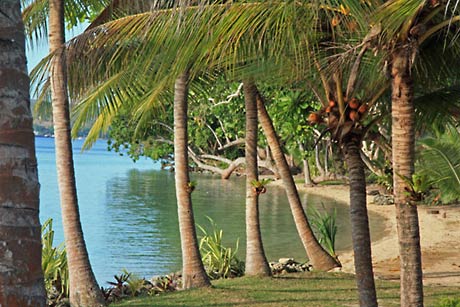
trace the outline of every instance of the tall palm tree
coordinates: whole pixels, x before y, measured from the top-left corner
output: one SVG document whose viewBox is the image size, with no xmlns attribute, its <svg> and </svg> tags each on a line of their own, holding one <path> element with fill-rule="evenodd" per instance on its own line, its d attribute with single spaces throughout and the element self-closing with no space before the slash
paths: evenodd
<svg viewBox="0 0 460 307">
<path fill-rule="evenodd" d="M 460 20 L 460 10 L 458 1 L 454 3 L 449 1 L 422 1 L 410 0 L 404 1 L 380 1 L 374 12 L 373 19 L 377 24 L 381 25 L 382 31 L 375 42 L 377 48 L 384 52 L 388 65 L 388 71 L 391 77 L 392 97 L 392 135 L 394 192 L 398 230 L 400 257 L 401 281 L 401 306 L 423 306 L 422 266 L 418 212 L 410 181 L 414 172 L 415 134 L 415 108 L 414 104 L 415 82 L 429 86 L 444 84 L 458 77 L 458 73 L 450 67 L 449 59 L 458 59 L 457 53 L 460 49 L 457 39 L 457 25 Z"/>
<path fill-rule="evenodd" d="M 67 258 L 69 270 L 69 291 L 70 301 L 73 306 L 105 306 L 105 301 L 98 285 L 91 267 L 81 225 L 78 205 L 70 129 L 69 102 L 67 92 L 67 76 L 65 58 L 65 53 L 59 51 L 65 42 L 64 13 L 64 0 L 49 0 L 49 45 L 51 53 L 58 51 L 51 64 L 51 71 L 50 78 L 55 144 L 56 162 L 61 203 L 61 209 Z"/>
<path fill-rule="evenodd" d="M 39 215 L 39 186 L 33 134 L 29 95 L 29 81 L 26 65 L 24 27 L 20 17 L 20 4 L 18 0 L 2 0 L 0 4 L 0 32 L 2 36 L 0 44 L 0 73 L 2 81 L 0 85 L 0 121 L 1 125 L 0 134 L 0 207 L 2 218 L 0 222 L 0 239 L 3 243 L 0 248 L 0 264 L 2 268 L 0 275 L 0 305 L 7 306 L 44 307 L 46 303 L 46 296 L 41 265 L 41 243 Z"/>
<path fill-rule="evenodd" d="M 265 107 L 264 97 L 257 91 L 257 108 L 260 122 L 270 148 L 278 170 L 284 185 L 297 230 L 308 256 L 310 262 L 315 269 L 327 271 L 335 267 L 339 267 L 340 263 L 325 251 L 323 247 L 318 242 L 313 233 L 304 210 L 294 181 L 278 138 L 271 119 Z"/>
<path fill-rule="evenodd" d="M 255 85 L 252 81 L 245 81 L 243 85 L 246 115 L 245 151 L 246 165 L 246 257 L 245 275 L 250 275 L 271 276 L 271 271 L 266 258 L 263 246 L 260 226 L 259 211 L 259 202 L 258 200 L 260 192 L 257 188 L 258 176 L 257 150 L 258 130 L 257 101 L 256 102 L 257 89 Z"/>
<path fill-rule="evenodd" d="M 196 287 L 210 286 L 210 282 L 203 265 L 198 247 L 191 197 L 194 187 L 189 178 L 188 147 L 188 132 L 187 128 L 188 118 L 187 114 L 188 106 L 188 101 L 187 103 L 189 75 L 186 71 L 176 79 L 174 90 L 174 154 L 175 176 L 176 194 L 177 200 L 183 264 L 182 269 L 182 274 L 183 288 L 186 289 Z"/>
</svg>

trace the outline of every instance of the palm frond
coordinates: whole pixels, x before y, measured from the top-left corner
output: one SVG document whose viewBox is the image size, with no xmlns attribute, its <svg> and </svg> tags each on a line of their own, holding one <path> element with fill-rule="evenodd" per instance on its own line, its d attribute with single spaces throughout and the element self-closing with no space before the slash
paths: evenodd
<svg viewBox="0 0 460 307">
<path fill-rule="evenodd" d="M 451 128 L 448 133 L 448 137 L 440 138 L 429 138 L 419 141 L 422 148 L 420 154 L 422 171 L 428 175 L 431 180 L 433 180 L 441 192 L 442 201 L 447 203 L 458 199 L 460 194 L 460 155 L 457 154 L 460 152 L 460 134 L 455 128 Z"/>
<path fill-rule="evenodd" d="M 442 130 L 447 124 L 456 125 L 460 120 L 460 84 L 438 89 L 416 97 L 414 102 L 416 109 L 416 121 L 419 131 L 430 129 Z"/>
<path fill-rule="evenodd" d="M 26 37 L 37 42 L 47 37 L 48 33 L 47 27 L 49 8 L 49 0 L 22 0 L 22 17 L 25 27 Z M 67 28 L 70 29 L 85 21 L 94 19 L 106 6 L 109 2 L 109 0 L 66 0 L 64 9 L 65 7 L 64 15 Z"/>
</svg>

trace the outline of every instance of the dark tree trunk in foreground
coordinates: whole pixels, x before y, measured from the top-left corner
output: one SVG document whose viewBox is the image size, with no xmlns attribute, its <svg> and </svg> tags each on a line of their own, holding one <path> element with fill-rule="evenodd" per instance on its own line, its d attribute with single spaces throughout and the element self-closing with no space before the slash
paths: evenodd
<svg viewBox="0 0 460 307">
<path fill-rule="evenodd" d="M 272 152 L 275 163 L 283 182 L 286 192 L 293 217 L 300 237 L 309 259 L 314 268 L 317 270 L 327 271 L 333 268 L 341 266 L 339 262 L 326 252 L 318 242 L 314 235 L 302 206 L 296 186 L 283 152 L 282 152 L 280 143 L 275 131 L 270 117 L 265 107 L 263 98 L 259 93 L 257 96 L 257 106 L 260 122 Z"/>
<path fill-rule="evenodd" d="M 50 75 L 55 141 L 56 163 L 65 241 L 69 271 L 70 289 L 70 301 L 72 306 L 79 307 L 88 307 L 105 306 L 105 301 L 98 285 L 91 267 L 81 225 L 77 197 L 70 129 L 69 102 L 67 92 L 67 79 L 65 59 L 65 53 L 58 52 L 52 63 L 52 67 Z M 49 0 L 49 39 L 50 53 L 62 47 L 65 41 L 64 30 L 64 0 Z"/>
<path fill-rule="evenodd" d="M 271 276 L 271 271 L 264 252 L 260 227 L 259 210 L 259 205 L 258 200 L 259 194 L 252 183 L 258 180 L 257 147 L 258 121 L 257 115 L 256 92 L 256 86 L 251 82 L 244 82 L 244 94 L 246 113 L 246 142 L 245 146 L 246 168 L 246 234 L 247 238 L 246 257 L 246 265 L 245 274 L 250 275 Z"/>
<path fill-rule="evenodd" d="M 178 215 L 181 241 L 182 257 L 183 264 L 182 271 L 183 288 L 186 289 L 190 288 L 210 286 L 210 282 L 204 268 L 198 246 L 191 198 L 192 188 L 189 177 L 188 166 L 188 145 L 187 116 L 188 104 L 187 100 L 188 90 L 188 73 L 184 73 L 176 79 L 174 93 L 174 153 L 176 194 L 178 209 Z"/>
<path fill-rule="evenodd" d="M 35 307 L 44 307 L 46 303 L 46 296 L 41 265 L 41 243 L 39 215 L 39 186 L 30 108 L 29 93 L 29 80 L 26 66 L 24 30 L 21 15 L 19 0 L 0 0 L 0 7 L 0 218 L 0 306 Z"/>
<path fill-rule="evenodd" d="M 350 215 L 352 231 L 352 238 L 356 279 L 358 289 L 360 305 L 362 307 L 373 307 L 378 306 L 377 301 L 372 262 L 370 234 L 366 202 L 366 183 L 363 163 L 360 156 L 360 137 L 351 135 L 347 137 L 343 144 L 343 150 L 348 169 L 350 184 Z"/>
<path fill-rule="evenodd" d="M 392 132 L 393 164 L 394 192 L 400 254 L 401 286 L 401 307 L 423 307 L 423 299 L 422 266 L 419 227 L 417 205 L 412 201 L 405 188 L 410 188 L 401 177 L 411 179 L 414 172 L 414 156 L 415 146 L 414 133 L 415 129 L 414 120 L 414 93 L 413 82 L 410 69 L 410 51 L 405 48 L 401 48 L 393 53 L 392 64 Z"/>
</svg>

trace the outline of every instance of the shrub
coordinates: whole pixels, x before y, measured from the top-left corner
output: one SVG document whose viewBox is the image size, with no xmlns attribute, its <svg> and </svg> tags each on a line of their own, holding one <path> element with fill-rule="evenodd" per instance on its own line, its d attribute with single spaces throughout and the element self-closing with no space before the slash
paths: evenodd
<svg viewBox="0 0 460 307">
<path fill-rule="evenodd" d="M 68 269 L 65 246 L 62 242 L 58 247 L 53 247 L 54 236 L 53 221 L 51 218 L 46 220 L 42 227 L 42 267 L 44 275 L 46 292 L 47 290 L 48 299 L 56 302 L 69 296 L 69 276 Z"/>
<path fill-rule="evenodd" d="M 203 234 L 200 240 L 200 246 L 199 246 L 204 266 L 208 275 L 211 279 L 228 278 L 242 276 L 244 273 L 244 262 L 239 260 L 236 255 L 238 250 L 238 239 L 234 249 L 226 247 L 222 244 L 223 232 L 222 230 L 218 230 L 216 225 L 212 219 L 208 217 L 208 219 L 212 226 L 212 234 L 210 234 L 202 227 L 199 224 L 198 227 Z"/>
<path fill-rule="evenodd" d="M 312 206 L 308 206 L 308 213 L 309 219 L 313 227 L 316 231 L 318 238 L 319 243 L 324 247 L 331 256 L 336 257 L 335 248 L 335 240 L 337 232 L 336 216 L 336 212 L 335 208 L 332 214 L 327 212 L 321 213 L 319 210 Z M 324 210 L 324 204 L 323 207 Z"/>
</svg>

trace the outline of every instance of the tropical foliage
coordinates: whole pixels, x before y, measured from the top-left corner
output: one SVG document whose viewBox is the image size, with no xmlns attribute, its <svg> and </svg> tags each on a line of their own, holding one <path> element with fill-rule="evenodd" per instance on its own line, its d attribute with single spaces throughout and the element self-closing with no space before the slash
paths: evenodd
<svg viewBox="0 0 460 307">
<path fill-rule="evenodd" d="M 318 209 L 313 206 L 309 206 L 308 209 L 310 220 L 315 230 L 318 235 L 318 240 L 329 253 L 332 257 L 337 257 L 335 246 L 335 241 L 338 229 L 336 222 L 337 218 L 336 211 L 335 209 L 332 213 L 326 212 L 324 205 L 322 206 L 323 212 L 319 211 Z"/>
<path fill-rule="evenodd" d="M 420 158 L 420 162 L 418 165 L 422 172 L 429 178 L 430 182 L 439 190 L 440 198 L 443 203 L 448 203 L 459 199 L 460 195 L 460 134 L 456 127 L 449 127 L 448 130 L 436 137 L 428 137 L 419 141 L 420 148 L 419 152 Z"/>
<path fill-rule="evenodd" d="M 52 301 L 57 302 L 63 298 L 67 298 L 69 295 L 69 277 L 65 246 L 63 242 L 57 247 L 54 246 L 54 240 L 53 219 L 47 219 L 42 226 L 42 267 L 44 275 L 46 289 L 48 296 Z"/>
<path fill-rule="evenodd" d="M 237 256 L 239 244 L 238 245 L 238 240 L 234 248 L 226 247 L 223 242 L 223 230 L 218 228 L 215 222 L 209 217 L 208 217 L 211 227 L 210 232 L 198 224 L 198 227 L 202 233 L 200 241 L 200 251 L 205 268 L 208 275 L 211 279 L 227 278 L 238 277 L 244 275 L 244 262 L 239 260 Z"/>
</svg>

